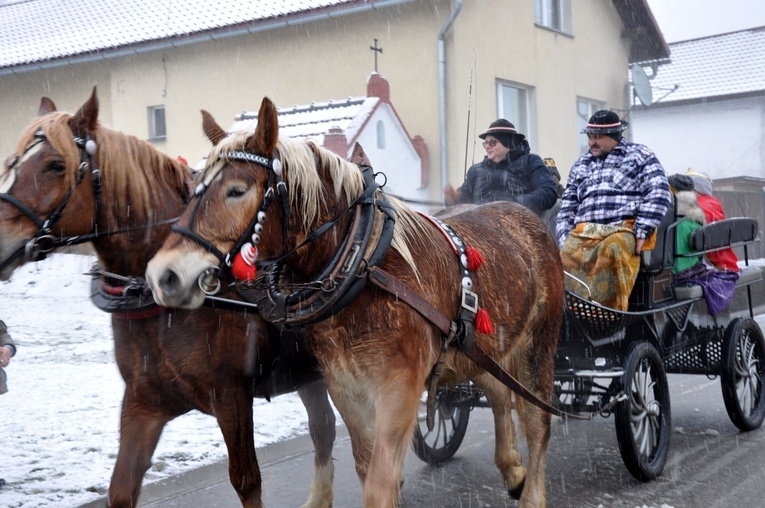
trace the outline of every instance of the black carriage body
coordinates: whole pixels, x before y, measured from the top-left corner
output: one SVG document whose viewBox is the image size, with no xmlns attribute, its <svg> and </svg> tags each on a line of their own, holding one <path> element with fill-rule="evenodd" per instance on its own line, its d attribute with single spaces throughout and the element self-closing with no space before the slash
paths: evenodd
<svg viewBox="0 0 765 508">
<path fill-rule="evenodd" d="M 668 373 L 716 375 L 720 373 L 722 341 L 727 327 L 737 318 L 753 317 L 765 311 L 765 280 L 762 266 L 747 266 L 742 269 L 731 305 L 724 311 L 710 315 L 701 287 L 697 285 L 672 286 L 672 269 L 675 259 L 675 228 L 677 224 L 673 213 L 668 213 L 657 234 L 657 247 L 643 255 L 640 270 L 630 298 L 630 311 L 623 312 L 608 308 L 568 292 L 566 294 L 566 325 L 561 333 L 557 351 L 556 374 L 568 378 L 573 372 L 594 370 L 605 374 L 621 368 L 629 346 L 638 341 L 647 341 L 657 349 Z M 733 218 L 703 226 L 694 235 L 694 245 L 700 254 L 730 246 L 743 246 L 746 253 L 749 245 L 759 241 L 757 221 L 747 218 Z"/>
</svg>

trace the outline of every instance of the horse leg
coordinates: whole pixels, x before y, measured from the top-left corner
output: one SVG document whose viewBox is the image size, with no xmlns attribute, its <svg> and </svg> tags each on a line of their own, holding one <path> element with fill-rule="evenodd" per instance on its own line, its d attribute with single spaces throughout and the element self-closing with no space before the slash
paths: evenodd
<svg viewBox="0 0 765 508">
<path fill-rule="evenodd" d="M 262 508 L 262 481 L 254 444 L 254 437 L 252 393 L 246 389 L 234 390 L 228 387 L 224 397 L 217 397 L 213 404 L 213 410 L 220 428 L 227 448 L 229 459 L 229 480 L 236 491 L 244 508 Z"/>
<path fill-rule="evenodd" d="M 112 508 L 135 507 L 137 504 L 143 478 L 150 465 L 150 461 L 159 440 L 163 428 L 171 418 L 158 408 L 141 403 L 138 399 L 132 386 L 127 385 L 123 398 L 120 421 L 120 437 L 118 454 L 109 487 L 108 505 Z"/>
<path fill-rule="evenodd" d="M 369 508 L 377 507 L 388 508 L 397 506 L 405 457 L 412 440 L 421 391 L 416 388 L 424 385 L 424 379 L 410 381 L 411 374 L 407 372 L 402 375 L 393 375 L 389 378 L 396 381 L 388 383 L 380 389 L 380 399 L 376 413 L 375 435 L 374 446 L 364 486 L 364 507 Z"/>
<path fill-rule="evenodd" d="M 314 475 L 309 493 L 309 498 L 302 508 L 328 508 L 332 506 L 333 500 L 333 491 L 334 465 L 332 458 L 332 450 L 336 435 L 336 420 L 334 412 L 330 404 L 325 381 L 323 379 L 300 388 L 298 393 L 306 409 L 308 417 L 309 432 L 315 448 Z"/>
<path fill-rule="evenodd" d="M 527 472 L 522 463 L 522 457 L 518 450 L 515 425 L 512 416 L 512 392 L 496 379 L 486 374 L 485 377 L 475 380 L 484 393 L 493 413 L 495 426 L 495 463 L 502 474 L 503 480 L 511 497 L 519 500 L 524 489 Z"/>
<path fill-rule="evenodd" d="M 526 484 L 519 505 L 521 507 L 544 507 L 546 503 L 545 474 L 546 453 L 548 448 L 551 431 L 551 414 L 529 403 L 522 401 L 518 405 L 523 409 L 518 413 L 523 422 L 527 440 L 528 454 L 528 474 Z M 520 377 L 521 382 L 532 390 L 537 396 L 546 401 L 551 401 L 553 396 L 553 380 L 554 362 L 552 356 L 537 350 L 542 348 L 531 348 Z"/>
<path fill-rule="evenodd" d="M 365 481 L 370 460 L 375 437 L 373 424 L 375 416 L 375 408 L 364 392 L 353 391 L 354 386 L 345 386 L 335 383 L 327 376 L 325 381 L 333 402 L 337 408 L 349 433 L 356 472 L 362 486 Z M 329 377 L 331 372 L 327 371 Z"/>
</svg>

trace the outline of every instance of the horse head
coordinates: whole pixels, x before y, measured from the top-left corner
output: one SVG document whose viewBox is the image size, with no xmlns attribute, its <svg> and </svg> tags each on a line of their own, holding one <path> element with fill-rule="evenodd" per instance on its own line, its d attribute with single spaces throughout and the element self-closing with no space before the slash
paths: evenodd
<svg viewBox="0 0 765 508">
<path fill-rule="evenodd" d="M 183 178 L 191 174 L 187 168 L 140 140 L 102 127 L 99 123 L 99 103 L 95 86 L 88 100 L 73 114 L 58 111 L 53 101 L 46 97 L 41 99 L 38 115 L 24 130 L 12 155 L 6 159 L 0 177 L 0 271 L 0 279 L 7 280 L 15 268 L 25 262 L 43 259 L 47 253 L 59 247 L 104 238 L 109 234 L 112 248 L 116 239 L 114 233 L 140 224 L 153 223 L 161 218 L 163 205 L 177 202 L 175 213 L 180 212 L 188 194 Z M 150 184 L 147 168 L 160 168 L 165 182 Z M 134 232 L 129 244 L 136 247 L 139 235 Z M 174 190 L 165 193 L 167 186 Z"/>
<path fill-rule="evenodd" d="M 206 291 L 218 289 L 220 280 L 254 280 L 257 269 L 288 256 L 293 265 L 305 265 L 307 274 L 322 262 L 303 244 L 314 225 L 349 203 L 352 192 L 332 192 L 332 182 L 326 183 L 321 167 L 332 173 L 337 165 L 351 165 L 309 141 L 297 141 L 279 136 L 277 109 L 268 98 L 264 98 L 259 110 L 257 128 L 251 132 L 239 132 L 227 135 L 208 112 L 203 111 L 203 130 L 214 146 L 200 175 L 192 201 L 147 269 L 147 278 L 155 294 L 156 300 L 160 305 L 193 308 L 202 304 Z M 347 179 L 356 184 L 356 190 L 361 188 L 361 174 L 356 170 Z"/>
</svg>

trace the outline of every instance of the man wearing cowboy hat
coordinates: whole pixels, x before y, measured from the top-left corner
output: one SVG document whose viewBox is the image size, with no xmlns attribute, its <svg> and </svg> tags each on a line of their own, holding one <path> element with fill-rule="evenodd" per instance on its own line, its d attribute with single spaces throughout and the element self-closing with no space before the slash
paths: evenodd
<svg viewBox="0 0 765 508">
<path fill-rule="evenodd" d="M 556 234 L 566 272 L 576 271 L 588 281 L 603 288 L 611 285 L 611 294 L 603 297 L 601 303 L 626 310 L 627 303 L 639 266 L 639 252 L 653 247 L 655 229 L 663 218 L 670 204 L 669 187 L 664 169 L 653 152 L 645 146 L 626 141 L 621 134 L 629 126 L 614 111 L 600 110 L 591 117 L 587 126 L 582 132 L 588 135 L 589 151 L 581 156 L 571 168 L 556 224 Z M 596 258 L 601 255 L 614 257 L 610 260 L 598 259 L 596 271 Z M 615 254 L 621 250 L 626 252 L 621 256 Z"/>
<path fill-rule="evenodd" d="M 557 195 L 555 184 L 548 169 L 538 155 L 530 153 L 530 147 L 523 134 L 518 133 L 513 124 L 504 118 L 493 121 L 487 131 L 479 135 L 487 154 L 483 161 L 472 166 L 468 171 L 464 183 L 457 189 L 447 185 L 444 192 L 446 204 L 467 203 L 481 204 L 496 201 L 512 201 L 525 206 L 540 215 L 556 203 Z"/>
</svg>

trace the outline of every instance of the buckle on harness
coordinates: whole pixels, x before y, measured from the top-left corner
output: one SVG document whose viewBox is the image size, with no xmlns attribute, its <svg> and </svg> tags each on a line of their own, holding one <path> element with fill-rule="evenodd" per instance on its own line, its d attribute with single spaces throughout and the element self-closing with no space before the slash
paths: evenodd
<svg viewBox="0 0 765 508">
<path fill-rule="evenodd" d="M 462 295 L 462 308 L 463 308 L 475 314 L 478 310 L 478 295 L 474 292 L 466 288 L 463 288 Z"/>
</svg>

